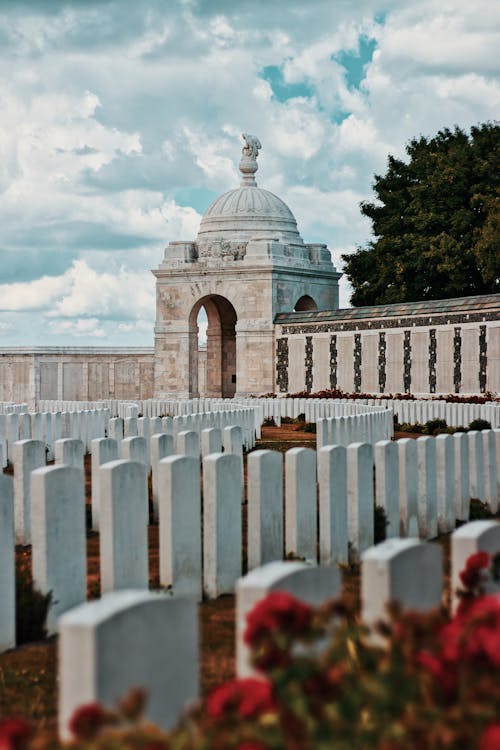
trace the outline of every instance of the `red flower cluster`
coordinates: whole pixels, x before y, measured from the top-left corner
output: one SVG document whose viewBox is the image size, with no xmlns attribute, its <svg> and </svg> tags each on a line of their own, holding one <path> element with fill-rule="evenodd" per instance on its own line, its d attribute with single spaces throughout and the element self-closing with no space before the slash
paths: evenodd
<svg viewBox="0 0 500 750">
<path fill-rule="evenodd" d="M 251 647 L 256 645 L 264 637 L 271 633 L 279 632 L 291 636 L 299 636 L 307 632 L 311 625 L 313 612 L 311 607 L 285 592 L 272 592 L 261 600 L 247 616 L 247 628 L 244 635 L 244 642 Z"/>
<path fill-rule="evenodd" d="M 253 718 L 275 710 L 275 703 L 272 686 L 268 681 L 252 678 L 230 680 L 211 692 L 207 700 L 207 709 L 210 716 L 216 719 L 221 718 L 228 712 L 236 713 L 240 718 Z"/>
<path fill-rule="evenodd" d="M 459 611 L 452 621 L 443 627 L 440 634 L 441 649 L 438 654 L 421 653 L 418 658 L 419 663 L 436 678 L 445 695 L 451 698 L 454 694 L 458 683 L 458 676 L 461 670 L 468 669 L 476 662 L 496 669 L 500 668 L 500 594 L 477 598 L 465 609 Z"/>
<path fill-rule="evenodd" d="M 461 571 L 459 575 L 461 582 L 465 588 L 470 589 L 475 588 L 480 582 L 483 569 L 488 568 L 490 563 L 490 555 L 485 552 L 477 552 L 477 553 L 470 555 L 467 560 L 465 569 Z"/>
<path fill-rule="evenodd" d="M 33 733 L 32 729 L 25 721 L 8 717 L 7 719 L 0 721 L 0 750 L 23 750 L 31 738 Z"/>
<path fill-rule="evenodd" d="M 500 750 L 500 723 L 496 723 L 489 726 L 486 730 L 482 738 L 481 744 L 479 750 Z"/>
<path fill-rule="evenodd" d="M 109 721 L 109 715 L 101 705 L 97 702 L 93 702 L 79 707 L 73 714 L 69 723 L 69 728 L 76 740 L 88 740 L 94 738 L 97 734 Z"/>
</svg>

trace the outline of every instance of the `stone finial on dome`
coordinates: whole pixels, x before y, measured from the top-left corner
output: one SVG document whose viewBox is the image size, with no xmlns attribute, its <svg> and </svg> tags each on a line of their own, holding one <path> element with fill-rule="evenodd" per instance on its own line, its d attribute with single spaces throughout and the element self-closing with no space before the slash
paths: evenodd
<svg viewBox="0 0 500 750">
<path fill-rule="evenodd" d="M 255 136 L 243 132 L 242 136 L 245 141 L 245 144 L 242 149 L 242 156 L 239 165 L 240 172 L 242 173 L 243 178 L 241 183 L 241 187 L 250 186 L 257 186 L 254 175 L 258 169 L 257 158 L 259 150 L 262 148 L 259 139 Z"/>
</svg>

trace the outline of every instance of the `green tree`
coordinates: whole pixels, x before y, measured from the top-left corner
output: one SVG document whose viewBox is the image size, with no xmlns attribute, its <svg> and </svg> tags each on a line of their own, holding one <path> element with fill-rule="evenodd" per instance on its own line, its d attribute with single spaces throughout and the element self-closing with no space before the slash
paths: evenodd
<svg viewBox="0 0 500 750">
<path fill-rule="evenodd" d="M 343 255 L 345 272 L 353 287 L 351 302 L 354 306 L 446 298 L 500 292 L 500 124 L 486 123 L 471 129 L 470 135 L 457 127 L 452 131 L 445 129 L 431 139 L 423 137 L 412 140 L 406 147 L 408 162 L 389 156 L 386 175 L 375 175 L 374 190 L 378 202 L 361 203 L 361 213 L 370 218 L 375 239 L 351 255 Z"/>
</svg>

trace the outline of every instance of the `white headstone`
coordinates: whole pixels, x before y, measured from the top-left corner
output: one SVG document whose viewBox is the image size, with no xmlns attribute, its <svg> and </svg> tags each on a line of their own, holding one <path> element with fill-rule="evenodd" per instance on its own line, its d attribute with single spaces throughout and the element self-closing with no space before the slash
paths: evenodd
<svg viewBox="0 0 500 750">
<path fill-rule="evenodd" d="M 455 529 L 455 506 L 456 502 L 455 495 L 455 444 L 451 435 L 442 434 L 435 437 L 436 445 L 437 492 L 438 529 L 439 533 L 449 533 Z"/>
<path fill-rule="evenodd" d="M 477 520 L 465 524 L 454 531 L 451 538 L 451 584 L 453 607 L 457 607 L 458 599 L 455 595 L 456 589 L 463 588 L 460 579 L 460 573 L 466 567 L 466 563 L 469 556 L 478 552 L 486 552 L 491 555 L 495 555 L 500 552 L 500 522 L 493 520 Z M 500 590 L 500 586 L 497 585 L 497 590 Z"/>
<path fill-rule="evenodd" d="M 419 536 L 423 539 L 431 539 L 436 537 L 438 532 L 437 523 L 437 482 L 436 449 L 435 438 L 427 436 L 421 436 L 417 440 L 418 492 Z"/>
<path fill-rule="evenodd" d="M 198 433 L 191 430 L 184 430 L 177 433 L 176 450 L 177 455 L 184 455 L 199 458 L 200 454 L 200 446 Z"/>
<path fill-rule="evenodd" d="M 159 476 L 159 462 L 166 457 L 174 454 L 174 445 L 173 436 L 162 432 L 151 435 L 150 443 L 150 449 L 152 476 L 152 491 L 153 517 L 156 522 L 158 519 Z"/>
<path fill-rule="evenodd" d="M 319 511 L 319 552 L 320 564 L 329 565 L 333 563 L 348 564 L 348 539 L 347 490 L 347 462 L 346 447 L 339 445 L 323 447 L 318 453 Z"/>
<path fill-rule="evenodd" d="M 4 475 L 0 472 L 0 603 L 0 653 L 15 646 L 16 642 L 16 607 L 15 584 L 15 552 L 14 519 L 13 483 L 11 477 Z"/>
<path fill-rule="evenodd" d="M 169 456 L 159 461 L 159 524 L 160 585 L 172 587 L 175 595 L 192 596 L 199 600 L 202 592 L 201 547 L 201 511 L 199 462 L 197 458 L 186 456 Z M 172 436 L 164 435 L 168 439 Z"/>
<path fill-rule="evenodd" d="M 373 451 L 371 445 L 364 443 L 353 443 L 347 447 L 347 479 L 349 540 L 352 546 L 351 551 L 353 561 L 358 561 L 363 551 L 371 546 L 374 540 L 373 466 Z"/>
<path fill-rule="evenodd" d="M 82 441 L 78 439 L 65 438 L 55 441 L 54 447 L 56 464 L 62 464 L 79 468 L 83 470 L 84 466 L 84 445 Z"/>
<path fill-rule="evenodd" d="M 92 528 L 95 532 L 99 530 L 100 494 L 99 467 L 103 464 L 110 462 L 118 459 L 118 442 L 111 438 L 95 438 L 91 444 L 91 494 L 92 516 Z"/>
<path fill-rule="evenodd" d="M 248 478 L 247 483 L 248 511 L 248 569 L 250 570 L 271 561 L 283 559 L 283 461 L 282 454 L 276 451 L 264 450 L 258 450 L 249 454 L 247 465 Z"/>
<path fill-rule="evenodd" d="M 145 438 L 138 436 L 126 437 L 121 442 L 120 447 L 121 459 L 138 462 L 143 464 L 149 469 L 149 460 L 147 450 L 147 443 Z"/>
<path fill-rule="evenodd" d="M 237 581 L 236 590 L 236 670 L 238 677 L 247 677 L 255 672 L 249 660 L 249 650 L 244 641 L 244 635 L 247 624 L 246 620 L 247 616 L 259 601 L 272 591 L 281 591 L 289 593 L 298 599 L 313 606 L 317 606 L 328 600 L 340 596 L 341 580 L 337 566 L 318 567 L 295 561 L 275 561 L 255 569 Z"/>
<path fill-rule="evenodd" d="M 118 589 L 148 587 L 148 540 L 147 536 L 148 516 L 148 495 L 146 467 L 144 463 L 122 460 L 118 460 L 102 465 L 99 470 L 100 476 L 100 547 L 101 591 L 104 593 Z"/>
<path fill-rule="evenodd" d="M 467 434 L 462 432 L 458 432 L 453 435 L 453 439 L 455 451 L 455 510 L 456 518 L 463 521 L 468 520 L 470 512 L 470 483 L 469 460 L 469 444 Z"/>
<path fill-rule="evenodd" d="M 241 574 L 242 538 L 242 478 L 240 457 L 233 454 L 212 454 L 203 460 L 204 503 L 203 528 L 204 590 L 209 597 L 214 598 L 224 593 L 232 593 L 236 581 Z"/>
<path fill-rule="evenodd" d="M 365 623 L 372 625 L 378 621 L 388 619 L 387 606 L 390 602 L 398 602 L 403 609 L 423 612 L 438 608 L 441 604 L 442 588 L 442 554 L 439 545 L 421 542 L 416 539 L 391 539 L 365 550 L 362 556 L 362 618 Z"/>
<path fill-rule="evenodd" d="M 105 595 L 102 599 L 75 608 L 60 619 L 59 660 L 59 732 L 64 739 L 70 739 L 68 723 L 73 713 L 79 706 L 96 701 L 111 709 L 132 688 L 140 687 L 148 691 L 145 718 L 164 729 L 172 728 L 184 708 L 198 698 L 198 633 L 196 602 L 143 591 L 120 591 Z"/>
<path fill-rule="evenodd" d="M 121 417 L 117 417 L 109 420 L 108 431 L 108 437 L 114 439 L 119 442 L 124 439 L 124 421 Z"/>
<path fill-rule="evenodd" d="M 398 448 L 395 442 L 387 440 L 383 440 L 376 443 L 374 448 L 376 485 L 376 505 L 382 507 L 385 511 L 387 523 L 386 530 L 386 538 L 398 537 L 400 532 L 399 482 L 399 463 Z"/>
<path fill-rule="evenodd" d="M 317 558 L 317 503 L 316 480 L 316 452 L 310 449 L 298 447 L 287 451 L 285 458 L 286 489 L 285 496 L 285 553 L 304 558 L 306 560 L 316 562 Z"/>
<path fill-rule="evenodd" d="M 82 469 L 72 466 L 59 465 L 36 469 L 31 476 L 32 563 L 34 584 L 43 593 L 51 592 L 52 597 L 47 619 L 47 629 L 49 634 L 56 632 L 58 616 L 86 599 L 86 544 L 84 490 L 84 478 Z"/>
<path fill-rule="evenodd" d="M 204 457 L 213 453 L 218 453 L 222 452 L 222 435 L 220 430 L 215 428 L 207 428 L 202 430 L 201 435 L 201 448 L 202 456 Z"/>
<path fill-rule="evenodd" d="M 497 465 L 496 454 L 496 444 L 494 430 L 483 430 L 481 433 L 483 440 L 484 463 L 485 500 L 488 505 L 490 510 L 493 514 L 497 513 L 499 505 L 498 488 L 498 474 L 500 471 L 500 466 Z"/>
<path fill-rule="evenodd" d="M 14 507 L 16 543 L 26 545 L 31 543 L 31 472 L 45 465 L 46 459 L 45 445 L 42 441 L 24 440 L 13 443 L 14 485 Z"/>
<path fill-rule="evenodd" d="M 403 537 L 418 538 L 419 534 L 418 519 L 418 472 L 417 449 L 416 441 L 412 439 L 401 439 L 396 442 L 399 456 L 399 496 L 400 518 L 400 535 Z"/>
</svg>

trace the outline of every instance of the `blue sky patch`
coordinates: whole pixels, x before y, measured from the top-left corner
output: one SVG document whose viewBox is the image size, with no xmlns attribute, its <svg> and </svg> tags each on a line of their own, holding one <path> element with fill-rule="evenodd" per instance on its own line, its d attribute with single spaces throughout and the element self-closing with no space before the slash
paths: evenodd
<svg viewBox="0 0 500 750">
<path fill-rule="evenodd" d="M 293 98 L 302 97 L 311 98 L 314 93 L 314 88 L 309 84 L 305 82 L 295 83 L 287 83 L 284 79 L 282 67 L 271 65 L 263 68 L 260 73 L 260 77 L 269 82 L 276 100 L 281 103 Z"/>
<path fill-rule="evenodd" d="M 346 81 L 349 88 L 359 88 L 364 76 L 364 68 L 371 60 L 377 44 L 376 40 L 362 35 L 359 39 L 359 49 L 357 52 L 347 51 L 342 51 L 332 58 L 338 62 L 346 69 Z"/>
<path fill-rule="evenodd" d="M 174 191 L 173 198 L 178 206 L 185 206 L 194 208 L 199 214 L 204 214 L 213 201 L 218 197 L 219 193 L 212 191 L 205 187 L 201 186 L 199 187 L 185 188 Z"/>
</svg>

